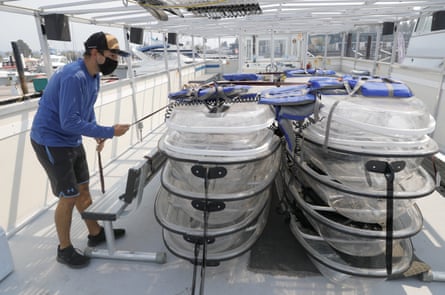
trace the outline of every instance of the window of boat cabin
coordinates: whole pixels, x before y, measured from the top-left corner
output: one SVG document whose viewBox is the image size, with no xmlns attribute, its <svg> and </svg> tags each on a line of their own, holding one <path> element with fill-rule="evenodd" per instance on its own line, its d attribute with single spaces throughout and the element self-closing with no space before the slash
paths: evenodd
<svg viewBox="0 0 445 295">
<path fill-rule="evenodd" d="M 445 30 L 445 11 L 437 11 L 432 13 L 426 14 L 420 17 L 416 25 L 415 29 L 415 33 L 418 34 L 426 33 L 435 31 L 444 30 Z"/>
<path fill-rule="evenodd" d="M 430 32 L 431 31 L 432 15 L 430 14 L 426 15 L 424 15 L 420 17 L 415 28 L 415 33 L 419 34 L 422 33 Z"/>
<path fill-rule="evenodd" d="M 435 13 L 434 11 L 432 18 L 432 22 L 431 31 L 445 30 L 445 11 L 436 11 Z"/>
<path fill-rule="evenodd" d="M 269 58 L 271 57 L 272 49 L 272 44 L 271 40 L 263 39 L 258 41 L 258 56 L 261 58 Z M 287 44 L 285 39 L 276 39 L 273 41 L 274 47 L 274 51 L 273 51 L 275 59 L 276 58 L 281 58 L 286 57 L 286 44 Z"/>
</svg>

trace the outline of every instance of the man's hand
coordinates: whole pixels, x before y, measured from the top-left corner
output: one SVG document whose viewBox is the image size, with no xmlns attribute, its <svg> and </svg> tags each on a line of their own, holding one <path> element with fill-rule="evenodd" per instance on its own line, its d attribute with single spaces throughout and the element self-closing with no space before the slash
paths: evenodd
<svg viewBox="0 0 445 295">
<path fill-rule="evenodd" d="M 121 136 L 126 133 L 129 129 L 131 125 L 129 124 L 117 124 L 113 126 L 114 130 L 114 136 Z"/>
<path fill-rule="evenodd" d="M 97 152 L 101 152 L 103 150 L 105 141 L 107 139 L 101 138 L 96 138 L 97 146 L 96 145 L 96 150 Z"/>
</svg>

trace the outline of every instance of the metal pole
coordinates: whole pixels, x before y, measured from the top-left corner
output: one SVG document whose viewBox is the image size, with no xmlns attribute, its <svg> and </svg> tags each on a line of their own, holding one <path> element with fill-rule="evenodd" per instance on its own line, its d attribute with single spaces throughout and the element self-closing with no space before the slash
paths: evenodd
<svg viewBox="0 0 445 295">
<path fill-rule="evenodd" d="M 380 45 L 382 33 L 382 25 L 380 25 L 378 30 L 377 33 L 375 46 L 374 61 L 373 66 L 372 75 L 377 75 L 376 70 L 377 72 L 377 65 L 380 49 Z"/>
<path fill-rule="evenodd" d="M 221 77 L 222 75 L 224 71 L 223 72 L 223 67 L 221 55 L 221 38 L 222 37 L 218 36 L 218 59 L 220 66 L 220 73 Z"/>
<path fill-rule="evenodd" d="M 163 35 L 163 41 L 164 49 L 163 47 L 164 56 L 164 60 L 166 73 L 168 81 L 168 93 L 171 93 L 171 82 L 170 75 L 169 71 L 168 62 L 167 41 L 167 33 L 164 32 Z"/>
<path fill-rule="evenodd" d="M 28 93 L 28 89 L 25 78 L 24 71 L 24 66 L 22 60 L 21 55 L 16 42 L 11 42 L 12 47 L 15 60 L 15 63 L 20 82 L 21 87 L 23 94 L 27 94 Z"/>
<path fill-rule="evenodd" d="M 309 63 L 308 58 L 308 50 L 309 34 L 310 33 L 306 32 L 303 37 L 302 44 L 302 48 L 303 48 L 302 52 L 303 60 L 303 69 L 307 70 L 307 64 Z"/>
<path fill-rule="evenodd" d="M 46 74 L 48 79 L 50 78 L 53 73 L 50 58 L 49 48 L 46 36 L 47 35 L 43 33 L 44 29 L 44 24 L 43 24 L 41 15 L 37 13 L 35 13 L 35 19 L 37 31 L 39 39 L 40 46 L 42 53 L 43 60 L 45 71 Z"/>
<path fill-rule="evenodd" d="M 196 52 L 194 40 L 194 36 L 192 36 L 191 45 L 192 43 L 192 62 L 195 67 L 196 60 L 195 59 Z M 193 74 L 193 76 L 194 74 L 193 79 L 196 80 L 196 66 Z"/>
<path fill-rule="evenodd" d="M 240 34 L 239 36 L 238 34 L 238 42 L 239 46 L 238 51 L 238 72 L 242 72 L 243 68 L 243 66 L 247 53 L 247 51 L 245 47 L 245 35 Z"/>
<path fill-rule="evenodd" d="M 182 69 L 181 60 L 181 56 L 178 39 L 179 35 L 177 33 L 176 35 L 176 39 L 177 55 L 178 73 L 179 77 L 178 78 L 178 89 L 182 89 Z"/>
<path fill-rule="evenodd" d="M 359 48 L 360 42 L 360 33 L 358 30 L 356 33 L 356 43 L 354 55 L 354 69 L 356 69 L 357 60 Z"/>
<path fill-rule="evenodd" d="M 275 50 L 274 45 L 274 31 L 272 28 L 271 33 L 271 59 L 270 59 L 272 67 L 274 66 L 274 48 Z"/>
<path fill-rule="evenodd" d="M 327 34 L 325 34 L 325 44 L 324 53 L 323 64 L 323 68 L 326 69 L 327 52 L 328 50 L 328 39 L 329 35 Z"/>
<path fill-rule="evenodd" d="M 397 47 L 397 39 L 398 33 L 397 26 L 398 25 L 394 24 L 393 32 L 393 36 L 391 58 L 390 65 L 388 69 L 388 77 L 391 77 L 392 69 L 395 59 Z"/>
<path fill-rule="evenodd" d="M 133 121 L 136 121 L 139 116 L 138 117 L 137 109 L 136 92 L 136 88 L 134 78 L 135 78 L 133 69 L 132 60 L 132 56 L 131 56 L 127 58 L 126 62 L 128 67 L 127 72 L 127 76 L 130 80 L 130 85 L 132 92 L 132 97 L 133 117 Z M 131 53 L 130 45 L 128 35 L 129 37 L 129 27 L 125 26 L 123 29 L 124 38 L 125 42 L 125 47 L 127 51 Z M 136 127 L 138 127 L 138 131 L 137 136 L 139 136 L 139 140 L 142 140 L 142 132 L 143 124 L 141 123 Z"/>
</svg>

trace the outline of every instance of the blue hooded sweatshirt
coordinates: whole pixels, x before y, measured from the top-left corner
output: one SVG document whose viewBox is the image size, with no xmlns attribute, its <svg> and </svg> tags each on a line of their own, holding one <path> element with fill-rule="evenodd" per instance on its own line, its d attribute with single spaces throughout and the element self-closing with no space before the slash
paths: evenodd
<svg viewBox="0 0 445 295">
<path fill-rule="evenodd" d="M 100 78 L 98 73 L 94 78 L 88 72 L 85 63 L 81 58 L 76 61 L 67 65 L 55 72 L 49 81 L 39 102 L 39 107 L 34 118 L 31 130 L 31 138 L 36 142 L 42 145 L 58 147 L 75 147 L 81 145 L 83 136 L 98 138 L 112 138 L 114 134 L 114 127 L 109 127 L 101 126 L 96 123 L 94 108 L 100 85 Z"/>
</svg>

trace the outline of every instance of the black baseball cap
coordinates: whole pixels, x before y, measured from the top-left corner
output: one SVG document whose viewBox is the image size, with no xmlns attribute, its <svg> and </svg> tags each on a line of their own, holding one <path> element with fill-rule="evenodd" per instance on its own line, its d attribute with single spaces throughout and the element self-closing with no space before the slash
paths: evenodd
<svg viewBox="0 0 445 295">
<path fill-rule="evenodd" d="M 87 51 L 90 49 L 105 50 L 109 50 L 114 53 L 124 57 L 128 57 L 130 54 L 127 52 L 119 49 L 119 46 L 118 41 L 116 37 L 108 33 L 100 32 L 98 32 L 93 34 L 88 38 L 84 44 Z"/>
</svg>

